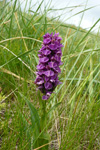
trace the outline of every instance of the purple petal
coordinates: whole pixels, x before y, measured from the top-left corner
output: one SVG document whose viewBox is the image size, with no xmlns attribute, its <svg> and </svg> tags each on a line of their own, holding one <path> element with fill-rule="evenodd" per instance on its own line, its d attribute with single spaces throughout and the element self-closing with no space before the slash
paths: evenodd
<svg viewBox="0 0 100 150">
<path fill-rule="evenodd" d="M 54 36 L 55 38 L 58 37 L 59 33 L 55 33 Z"/>
<path fill-rule="evenodd" d="M 59 42 L 63 39 L 61 37 L 57 37 L 57 39 Z"/>
<path fill-rule="evenodd" d="M 55 82 L 55 86 L 56 86 L 60 83 L 59 82 L 57 79 Z"/>
<path fill-rule="evenodd" d="M 43 45 L 42 48 L 37 52 L 41 52 L 40 53 L 47 48 L 46 47 L 46 46 Z"/>
<path fill-rule="evenodd" d="M 44 57 L 40 54 L 38 54 L 38 57 L 40 58 Z"/>
<path fill-rule="evenodd" d="M 46 38 L 48 38 L 52 36 L 48 33 L 47 33 L 43 36 L 44 40 Z"/>
<path fill-rule="evenodd" d="M 57 79 L 55 82 L 55 86 L 60 85 L 58 84 L 62 84 L 62 82 L 61 82 Z"/>
<path fill-rule="evenodd" d="M 44 95 L 42 98 L 44 100 L 46 100 L 50 97 L 48 95 Z"/>
<path fill-rule="evenodd" d="M 52 61 L 55 61 L 56 59 L 53 55 L 51 58 Z"/>
<path fill-rule="evenodd" d="M 45 94 L 48 96 L 49 96 L 53 93 L 49 91 Z"/>
<path fill-rule="evenodd" d="M 51 60 L 54 61 L 60 62 L 61 61 L 61 57 L 57 55 L 53 56 L 52 55 Z"/>
<path fill-rule="evenodd" d="M 62 56 L 62 52 L 60 48 L 59 48 L 57 52 L 57 56 L 58 55 Z"/>
<path fill-rule="evenodd" d="M 42 49 L 39 49 L 41 50 L 37 51 L 41 53 L 42 51 Z"/>
<path fill-rule="evenodd" d="M 50 50 L 46 49 L 47 50 L 43 50 L 42 52 L 44 55 L 48 55 L 52 52 Z"/>
<path fill-rule="evenodd" d="M 52 69 L 58 73 L 61 73 L 61 71 L 59 67 L 56 67 Z"/>
<path fill-rule="evenodd" d="M 39 85 L 38 88 L 43 94 L 44 92 L 44 86 L 43 85 Z"/>
<path fill-rule="evenodd" d="M 47 82 L 43 85 L 46 87 L 44 88 L 48 90 L 52 89 L 53 85 L 51 84 L 53 83 Z"/>
<path fill-rule="evenodd" d="M 44 71 L 40 70 L 39 70 L 37 74 L 39 75 L 43 75 L 44 73 Z"/>
<path fill-rule="evenodd" d="M 45 65 L 41 64 L 39 64 L 38 66 L 37 64 L 37 69 L 40 70 L 45 68 Z"/>
<path fill-rule="evenodd" d="M 61 57 L 59 55 L 55 55 L 55 60 L 59 62 L 61 61 Z"/>
<path fill-rule="evenodd" d="M 53 31 L 50 35 L 51 38 L 53 35 Z"/>
<path fill-rule="evenodd" d="M 52 61 L 48 63 L 49 67 L 53 68 L 57 66 L 57 63 Z"/>
<path fill-rule="evenodd" d="M 44 83 L 44 80 L 40 77 L 38 76 L 35 81 L 34 83 L 38 85 L 40 85 Z"/>
<path fill-rule="evenodd" d="M 42 86 L 41 84 L 38 88 L 39 90 L 44 88 L 43 84 Z"/>
<path fill-rule="evenodd" d="M 43 79 L 42 81 L 41 79 L 38 83 L 37 81 L 37 85 L 40 85 L 44 83 Z"/>
<path fill-rule="evenodd" d="M 44 45 L 45 44 L 49 44 L 51 41 L 51 39 L 49 38 L 47 38 L 43 40 Z"/>
<path fill-rule="evenodd" d="M 50 78 L 50 82 L 56 82 L 54 81 L 58 79 L 55 79 L 58 77 L 55 75 Z"/>
<path fill-rule="evenodd" d="M 52 83 L 56 81 L 54 79 L 50 79 L 50 83 L 51 81 Z"/>
<path fill-rule="evenodd" d="M 51 69 L 49 65 L 46 65 L 46 69 L 49 70 Z"/>
<path fill-rule="evenodd" d="M 44 78 L 46 82 L 50 80 L 50 78 L 46 76 Z"/>
<path fill-rule="evenodd" d="M 61 44 L 59 44 L 58 47 L 60 48 L 65 47 Z"/>
<path fill-rule="evenodd" d="M 49 47 L 51 50 L 56 50 L 57 49 L 57 45 L 55 44 L 50 44 Z"/>
<path fill-rule="evenodd" d="M 45 71 L 44 73 L 47 77 L 54 76 L 54 72 L 51 70 L 47 70 L 49 71 Z"/>
<path fill-rule="evenodd" d="M 62 65 L 64 63 L 60 61 L 59 64 L 60 65 Z"/>
<path fill-rule="evenodd" d="M 59 81 L 58 84 L 62 84 L 63 83 Z"/>
<path fill-rule="evenodd" d="M 39 62 L 42 63 L 48 62 L 49 60 L 49 58 L 45 57 L 41 58 L 40 58 Z"/>
</svg>

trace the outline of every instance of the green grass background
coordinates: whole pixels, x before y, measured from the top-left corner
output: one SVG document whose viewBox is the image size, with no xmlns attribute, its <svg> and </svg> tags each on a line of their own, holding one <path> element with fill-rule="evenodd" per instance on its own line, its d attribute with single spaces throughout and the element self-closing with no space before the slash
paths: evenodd
<svg viewBox="0 0 100 150">
<path fill-rule="evenodd" d="M 54 11 L 48 4 L 44 10 L 41 14 L 39 12 L 43 4 L 43 1 L 39 4 L 35 12 L 31 13 L 27 10 L 22 11 L 18 0 L 15 0 L 13 4 L 11 2 L 7 3 L 4 1 L 0 2 L 0 71 L 0 102 L 1 128 L 0 132 L 1 136 L 0 140 L 1 150 L 27 150 L 32 149 L 32 132 L 33 131 L 29 132 L 30 120 L 30 114 L 29 109 L 25 102 L 24 97 L 33 103 L 41 116 L 41 112 L 39 104 L 39 99 L 41 99 L 42 95 L 39 91 L 36 90 L 36 86 L 34 85 L 36 66 L 38 63 L 38 51 L 41 47 L 43 36 L 46 32 L 52 33 L 58 32 L 62 38 L 62 43 L 65 45 L 62 49 L 63 56 L 62 57 L 63 64 L 61 67 L 62 73 L 58 76 L 62 84 L 57 87 L 55 91 L 47 102 L 47 111 L 53 106 L 61 101 L 61 104 L 55 109 L 50 114 L 51 121 L 47 123 L 48 129 L 48 133 L 50 134 L 51 138 L 49 145 L 50 150 L 92 150 L 100 150 L 100 39 L 99 30 L 96 34 L 92 33 L 92 30 L 100 20 L 100 19 L 91 27 L 89 31 L 83 30 L 80 26 L 76 27 L 73 25 L 66 24 L 60 21 L 59 22 L 59 17 L 51 18 L 47 18 L 48 11 Z M 86 10 L 84 10 L 78 13 L 84 14 Z"/>
</svg>

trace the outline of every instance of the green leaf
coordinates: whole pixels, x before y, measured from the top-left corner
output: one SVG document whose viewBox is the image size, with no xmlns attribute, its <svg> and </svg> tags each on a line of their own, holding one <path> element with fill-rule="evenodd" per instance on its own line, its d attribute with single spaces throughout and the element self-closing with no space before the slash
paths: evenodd
<svg viewBox="0 0 100 150">
<path fill-rule="evenodd" d="M 40 130 L 40 119 L 38 113 L 38 112 L 31 102 L 28 100 L 27 99 L 25 96 L 20 93 L 21 96 L 25 98 L 24 99 L 29 107 L 30 111 L 31 118 L 32 128 L 34 129 L 35 127 L 36 132 L 38 132 L 39 134 Z"/>
<path fill-rule="evenodd" d="M 11 34 L 11 30 L 13 18 L 16 6 L 17 2 L 17 0 L 15 0 L 12 13 L 11 18 L 9 30 L 9 38 Z"/>
<path fill-rule="evenodd" d="M 31 118 L 32 125 L 34 128 L 35 124 L 38 128 L 39 131 L 40 129 L 40 121 L 38 113 L 36 109 L 31 102 L 27 100 L 26 102 L 28 105 L 30 110 Z"/>
<path fill-rule="evenodd" d="M 56 104 L 51 108 L 50 108 L 47 114 L 47 115 L 58 107 L 61 103 L 62 102 L 60 102 Z"/>
<path fill-rule="evenodd" d="M 39 140 L 40 139 L 48 140 L 48 142 L 51 138 L 49 134 L 50 133 L 43 133 L 39 136 Z"/>
</svg>

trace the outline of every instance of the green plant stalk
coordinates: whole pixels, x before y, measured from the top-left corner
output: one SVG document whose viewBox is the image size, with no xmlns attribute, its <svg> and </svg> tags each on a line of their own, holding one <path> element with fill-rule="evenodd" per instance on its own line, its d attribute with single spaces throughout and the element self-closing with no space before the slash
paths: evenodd
<svg viewBox="0 0 100 150">
<path fill-rule="evenodd" d="M 46 101 L 43 101 L 41 98 L 40 92 L 38 90 L 38 96 L 39 94 L 38 100 L 39 98 L 40 111 L 40 119 L 41 117 L 40 121 L 40 125 L 41 131 L 44 130 L 44 129 L 46 125 L 46 116 L 47 118 L 46 112 L 47 114 L 46 109 Z"/>
<path fill-rule="evenodd" d="M 41 146 L 48 143 L 50 139 L 48 138 L 50 137 L 47 131 L 47 116 L 46 105 L 46 101 L 43 101 L 41 98 L 40 92 L 38 92 L 39 97 L 38 100 L 39 98 L 40 112 L 40 133 L 41 135 L 38 140 L 39 146 Z M 42 148 L 40 149 L 43 150 L 47 150 L 48 149 L 48 145 Z"/>
<path fill-rule="evenodd" d="M 42 99 L 41 112 L 41 120 L 40 124 L 41 126 L 41 130 L 43 130 L 46 125 L 46 101 L 43 101 Z"/>
<path fill-rule="evenodd" d="M 48 143 L 49 141 L 48 137 L 46 136 L 49 136 L 47 132 L 47 117 L 46 112 L 47 114 L 46 109 L 46 101 L 43 101 L 42 99 L 41 104 L 41 116 L 40 125 L 42 134 L 42 138 L 39 139 L 40 146 L 41 146 Z M 48 145 L 42 148 L 40 149 L 43 150 L 47 150 L 48 149 Z"/>
<path fill-rule="evenodd" d="M 92 97 L 93 91 L 93 81 L 92 83 L 93 79 L 93 74 L 91 74 L 91 73 L 93 70 L 93 64 L 92 55 L 91 53 L 90 61 L 90 74 L 89 87 L 89 100 L 90 102 Z"/>
</svg>

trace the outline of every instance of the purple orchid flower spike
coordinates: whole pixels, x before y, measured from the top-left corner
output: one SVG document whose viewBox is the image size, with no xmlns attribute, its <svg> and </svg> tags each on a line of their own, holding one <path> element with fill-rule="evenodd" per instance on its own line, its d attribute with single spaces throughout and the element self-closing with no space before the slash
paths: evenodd
<svg viewBox="0 0 100 150">
<path fill-rule="evenodd" d="M 42 47 L 39 51 L 39 55 L 38 53 L 39 59 L 39 64 L 37 66 L 37 76 L 35 82 L 34 82 L 37 86 L 40 91 L 44 94 L 42 98 L 43 100 L 47 100 L 53 92 L 57 85 L 61 83 L 58 79 L 58 75 L 61 71 L 59 66 L 62 64 L 61 59 L 62 53 L 61 49 L 63 46 L 61 43 L 62 38 L 60 36 L 59 38 L 59 33 L 55 33 L 53 36 L 53 33 L 49 34 L 50 33 L 46 33 L 43 37 L 44 38 L 43 41 Z"/>
</svg>

